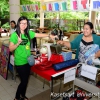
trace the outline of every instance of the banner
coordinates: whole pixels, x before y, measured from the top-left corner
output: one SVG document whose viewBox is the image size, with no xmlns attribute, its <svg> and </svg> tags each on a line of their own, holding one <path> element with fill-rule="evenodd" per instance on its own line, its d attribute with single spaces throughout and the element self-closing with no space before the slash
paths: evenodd
<svg viewBox="0 0 100 100">
<path fill-rule="evenodd" d="M 51 12 L 56 11 L 54 12 L 58 11 L 56 12 L 61 11 L 67 11 L 69 10 L 74 11 L 99 11 L 100 9 L 100 0 L 91 0 L 91 2 L 88 1 L 90 0 L 70 0 L 70 6 L 66 5 L 69 4 L 67 2 L 69 1 L 65 0 L 62 0 L 64 1 L 50 2 L 43 2 L 41 5 L 43 13 L 44 12 L 49 11 L 47 12 Z M 40 11 L 40 5 L 36 4 L 32 4 L 30 5 L 21 5 L 21 12 L 34 12 L 32 11 L 36 12 Z"/>
<path fill-rule="evenodd" d="M 78 8 L 77 6 L 78 10 L 79 11 L 88 11 L 90 7 L 89 6 L 89 0 L 78 0 Z"/>
<path fill-rule="evenodd" d="M 59 11 L 59 3 L 58 2 L 54 2 L 53 5 L 53 11 Z"/>
<path fill-rule="evenodd" d="M 71 6 L 71 10 L 76 11 L 88 11 L 89 9 L 89 0 L 71 0 L 70 4 Z"/>
<path fill-rule="evenodd" d="M 48 10 L 47 9 L 45 2 L 43 5 L 42 3 L 42 10 L 44 11 Z"/>
<path fill-rule="evenodd" d="M 60 11 L 67 11 L 67 2 L 65 1 L 63 1 L 59 3 L 59 7 L 60 5 L 59 10 Z"/>
<path fill-rule="evenodd" d="M 31 5 L 21 5 L 21 12 L 34 12 L 32 11 L 38 12 L 40 10 L 40 6 L 39 8 L 38 4 L 35 4 Z"/>
<path fill-rule="evenodd" d="M 26 12 L 27 10 L 25 5 L 23 5 L 21 6 L 22 10 L 21 8 L 22 12 Z"/>
<path fill-rule="evenodd" d="M 53 11 L 53 7 L 52 3 L 48 3 L 47 6 L 47 11 Z"/>
<path fill-rule="evenodd" d="M 46 3 L 43 3 L 42 6 L 42 11 L 45 11 L 43 12 L 48 11 L 67 11 L 67 1 L 66 3 L 67 0 L 63 1 L 55 2 Z"/>
<path fill-rule="evenodd" d="M 70 4 L 71 6 L 71 10 L 74 10 L 72 11 L 77 10 L 78 10 L 78 9 L 77 5 L 78 6 L 77 2 L 78 4 L 77 0 L 71 0 Z"/>
<path fill-rule="evenodd" d="M 97 11 L 100 10 L 100 0 L 91 0 L 91 4 L 89 5 L 91 5 L 90 10 L 96 11 L 95 10 Z"/>
</svg>

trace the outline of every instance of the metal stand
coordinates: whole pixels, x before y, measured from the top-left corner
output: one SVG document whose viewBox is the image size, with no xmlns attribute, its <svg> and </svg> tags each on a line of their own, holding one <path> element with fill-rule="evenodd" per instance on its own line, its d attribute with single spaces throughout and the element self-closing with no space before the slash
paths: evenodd
<svg viewBox="0 0 100 100">
<path fill-rule="evenodd" d="M 98 94 L 99 92 L 100 94 L 100 88 L 98 88 L 98 87 L 88 83 L 84 81 L 77 78 L 75 78 L 73 86 L 73 92 L 75 88 L 75 86 L 76 86 L 81 88 L 93 94 L 94 93 Z M 77 67 L 81 66 L 79 65 L 78 63 Z M 98 95 L 98 100 L 100 99 Z"/>
</svg>

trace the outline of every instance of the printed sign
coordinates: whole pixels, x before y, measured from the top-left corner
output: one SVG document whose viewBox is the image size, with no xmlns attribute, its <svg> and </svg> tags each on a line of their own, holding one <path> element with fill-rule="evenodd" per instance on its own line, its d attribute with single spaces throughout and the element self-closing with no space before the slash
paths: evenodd
<svg viewBox="0 0 100 100">
<path fill-rule="evenodd" d="M 97 72 L 97 68 L 89 65 L 83 64 L 82 63 L 81 75 L 90 79 L 95 80 Z"/>
<path fill-rule="evenodd" d="M 75 76 L 76 68 L 72 68 L 70 69 L 64 73 L 64 84 L 71 81 L 75 80 Z"/>
<path fill-rule="evenodd" d="M 10 51 L 9 53 L 9 47 L 6 46 L 2 44 L 1 51 L 0 62 L 1 60 L 0 72 L 1 76 L 5 79 L 7 79 L 8 71 L 8 67 L 9 55 Z"/>
</svg>

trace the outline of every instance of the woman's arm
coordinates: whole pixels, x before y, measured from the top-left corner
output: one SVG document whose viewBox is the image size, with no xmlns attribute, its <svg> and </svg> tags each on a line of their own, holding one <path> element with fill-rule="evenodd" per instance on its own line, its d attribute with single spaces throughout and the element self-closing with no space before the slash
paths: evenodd
<svg viewBox="0 0 100 100">
<path fill-rule="evenodd" d="M 10 41 L 9 48 L 10 52 L 14 51 L 18 46 L 20 44 L 17 44 L 19 43 L 15 44 L 11 42 Z"/>
<path fill-rule="evenodd" d="M 100 56 L 100 49 L 97 53 L 96 51 L 95 58 L 99 58 Z"/>
<path fill-rule="evenodd" d="M 67 47 L 67 48 L 71 49 L 71 47 L 70 42 L 66 41 L 58 41 L 57 44 L 60 44 Z"/>
<path fill-rule="evenodd" d="M 48 37 L 52 39 L 53 39 L 57 38 L 58 37 L 50 34 L 47 34 L 43 33 L 45 34 L 39 33 L 35 33 L 35 37 Z"/>
<path fill-rule="evenodd" d="M 45 34 L 44 32 L 44 34 L 40 33 L 35 33 L 35 37 L 49 37 L 49 34 Z"/>
<path fill-rule="evenodd" d="M 12 52 L 13 51 L 17 48 L 22 41 L 20 37 L 18 37 L 18 43 L 14 44 L 13 42 L 10 42 L 9 46 L 9 50 Z"/>
</svg>

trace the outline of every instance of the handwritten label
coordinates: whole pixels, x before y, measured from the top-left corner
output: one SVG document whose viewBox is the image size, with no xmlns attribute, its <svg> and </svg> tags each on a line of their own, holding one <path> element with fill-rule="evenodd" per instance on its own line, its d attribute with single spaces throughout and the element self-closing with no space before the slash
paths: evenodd
<svg viewBox="0 0 100 100">
<path fill-rule="evenodd" d="M 74 68 L 72 69 L 71 69 L 65 72 L 64 75 L 64 84 L 71 81 L 75 80 L 75 73 L 76 69 Z"/>
<path fill-rule="evenodd" d="M 92 66 L 83 64 L 82 67 L 81 71 L 81 75 L 90 79 L 95 80 L 97 72 L 97 68 Z"/>
</svg>

